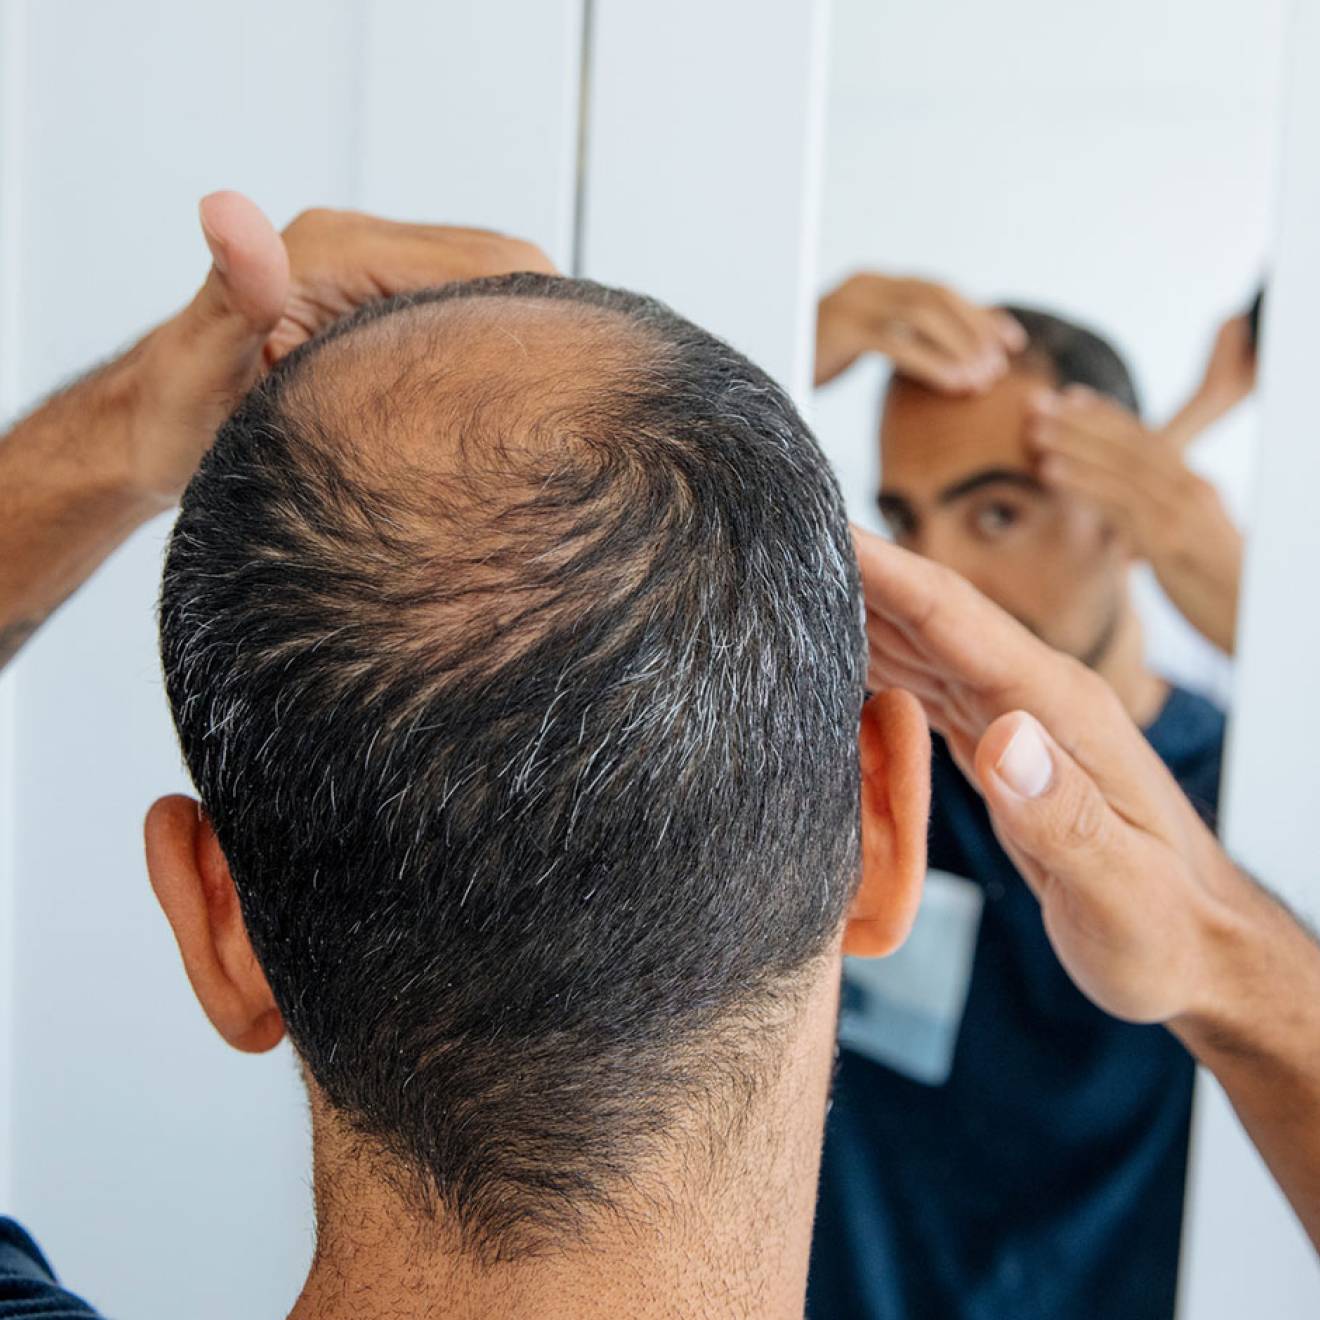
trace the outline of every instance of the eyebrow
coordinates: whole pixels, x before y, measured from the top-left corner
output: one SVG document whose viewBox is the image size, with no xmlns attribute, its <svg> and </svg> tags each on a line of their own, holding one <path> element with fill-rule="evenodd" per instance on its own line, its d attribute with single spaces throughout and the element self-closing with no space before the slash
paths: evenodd
<svg viewBox="0 0 1320 1320">
<path fill-rule="evenodd" d="M 1030 473 L 1014 468 L 989 468 L 973 474 L 954 483 L 942 490 L 937 497 L 937 504 L 947 505 L 987 486 L 996 485 L 1011 485 L 1038 495 L 1046 492 L 1043 483 Z"/>
</svg>

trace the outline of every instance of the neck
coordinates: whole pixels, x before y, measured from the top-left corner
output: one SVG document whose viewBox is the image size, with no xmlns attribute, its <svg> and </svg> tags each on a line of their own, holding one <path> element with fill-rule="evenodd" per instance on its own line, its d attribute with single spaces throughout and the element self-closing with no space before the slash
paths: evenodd
<svg viewBox="0 0 1320 1320">
<path fill-rule="evenodd" d="M 706 1129 L 674 1139 L 675 1148 L 639 1173 L 608 1212 L 599 1213 L 581 1239 L 511 1263 L 484 1264 L 463 1250 L 443 1214 L 422 1221 L 379 1174 L 366 1167 L 360 1149 L 314 1093 L 312 1099 L 318 1239 L 312 1270 L 289 1320 L 409 1320 L 413 1317 L 477 1320 L 532 1314 L 540 1320 L 602 1320 L 625 1315 L 642 1320 L 679 1315 L 696 1320 L 802 1320 L 811 1226 L 836 1024 L 839 964 L 836 956 L 816 974 L 794 1021 L 780 1065 L 751 1109 L 737 1115 L 731 1131 Z"/>
<path fill-rule="evenodd" d="M 1130 599 L 1125 594 L 1118 608 L 1118 613 L 1102 653 L 1092 659 L 1092 668 L 1110 684 L 1131 717 L 1141 727 L 1147 727 L 1154 721 L 1168 696 L 1169 684 L 1148 668 L 1145 658 L 1144 636 L 1139 619 Z"/>
</svg>

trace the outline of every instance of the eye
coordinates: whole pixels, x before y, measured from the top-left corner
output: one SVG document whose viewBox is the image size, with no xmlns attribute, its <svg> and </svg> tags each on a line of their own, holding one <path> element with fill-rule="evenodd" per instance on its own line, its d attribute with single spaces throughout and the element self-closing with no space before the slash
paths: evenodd
<svg viewBox="0 0 1320 1320">
<path fill-rule="evenodd" d="M 900 541 L 912 535 L 915 530 L 915 520 L 909 511 L 900 507 L 894 507 L 882 506 L 880 510 L 881 518 L 890 537 L 896 541 Z"/>
<path fill-rule="evenodd" d="M 1016 505 L 1000 500 L 995 500 L 980 506 L 973 512 L 972 521 L 975 531 L 984 538 L 993 539 L 1000 537 L 1017 525 L 1021 519 L 1021 511 Z"/>
</svg>

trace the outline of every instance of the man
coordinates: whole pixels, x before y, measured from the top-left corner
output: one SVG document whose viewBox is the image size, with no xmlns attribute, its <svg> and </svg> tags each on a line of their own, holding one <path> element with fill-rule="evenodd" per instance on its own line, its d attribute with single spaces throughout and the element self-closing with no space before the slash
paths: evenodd
<svg viewBox="0 0 1320 1320">
<path fill-rule="evenodd" d="M 200 799 L 166 798 L 147 817 L 148 869 L 202 1006 L 236 1048 L 267 1050 L 288 1031 L 306 1074 L 313 1122 L 319 1248 L 294 1316 L 800 1316 L 803 1305 L 815 1174 L 831 1067 L 841 950 L 885 953 L 901 940 L 923 876 L 928 740 L 915 699 L 888 693 L 862 709 L 864 653 L 856 566 L 839 492 L 818 448 L 782 391 L 737 353 L 650 300 L 576 281 L 527 274 L 456 284 L 367 307 L 286 358 L 225 423 L 185 495 L 165 566 L 160 631 L 168 694 Z"/>
<path fill-rule="evenodd" d="M 819 1320 L 913 1316 L 1049 1318 L 1078 1315 L 1168 1318 L 1174 1307 L 1193 1078 L 1191 1058 L 1167 1031 L 1111 1019 L 1076 989 L 1052 947 L 1037 902 L 998 841 L 980 795 L 945 744 L 937 740 L 933 756 L 930 899 L 968 911 L 964 926 L 920 947 L 922 962 L 903 985 L 870 982 L 862 969 L 847 979 L 840 1065 L 824 1153 L 809 1310 Z M 1045 640 L 1102 676 L 1208 820 L 1213 818 L 1219 787 L 1223 718 L 1204 700 L 1171 687 L 1147 667 L 1127 579 L 1133 551 L 1112 519 L 1090 502 L 1046 485 L 1030 433 L 1060 388 L 1084 386 L 1114 409 L 1138 410 L 1135 389 L 1120 356 L 1095 333 L 1045 312 L 1009 307 L 1026 340 L 1003 375 L 975 395 L 951 396 L 899 375 L 890 384 L 882 418 L 880 510 L 898 543 L 955 570 Z M 923 979 L 942 974 L 961 991 L 940 1009 L 948 1053 L 932 1065 L 930 1047 L 896 1054 Z"/>
<path fill-rule="evenodd" d="M 207 1013 L 239 1048 L 261 1049 L 290 1026 L 306 1063 L 317 1130 L 318 1256 L 296 1315 L 797 1315 L 837 993 L 838 947 L 881 953 L 901 938 L 917 894 L 926 799 L 924 724 L 912 698 L 890 693 L 865 706 L 860 757 L 824 755 L 821 805 L 767 816 L 790 783 L 794 749 L 860 696 L 851 553 L 837 545 L 837 496 L 780 395 L 728 350 L 642 298 L 522 276 L 374 309 L 304 353 L 248 399 L 189 494 L 167 573 L 163 634 L 179 729 L 215 814 L 174 798 L 156 805 L 148 826 L 152 875 Z M 1275 1032 L 1297 990 L 1320 983 L 1320 956 L 1295 926 L 1239 878 L 1141 755 L 1118 708 L 958 582 L 863 536 L 872 686 L 908 682 L 977 773 L 1042 897 L 1073 972 L 1113 1011 L 1173 1021 L 1220 1072 L 1316 1236 L 1314 1105 L 1319 1090 L 1307 1030 Z M 136 456 L 122 471 L 177 472 L 218 394 L 249 371 L 276 316 L 274 234 L 232 198 L 213 219 L 220 263 L 199 303 L 155 333 L 168 350 L 130 358 L 47 405 L 0 444 L 0 471 L 20 524 L 0 523 L 0 545 L 27 556 L 34 584 L 68 568 L 30 547 L 88 484 L 88 474 L 41 467 L 78 442 Z M 300 229 L 286 309 L 311 287 L 322 310 L 368 282 L 525 262 L 536 253 L 490 236 L 323 215 Z M 18 1227 L 0 1222 L 0 1315 L 85 1316 Z M 862 879 L 843 918 L 854 881 L 753 866 L 771 843 L 847 854 L 860 826 Z M 731 570 L 780 523 L 813 544 L 811 562 L 755 563 L 772 576 L 720 601 Z M 714 682 L 691 702 L 695 677 L 726 675 L 780 720 L 775 744 L 738 740 L 756 714 L 724 720 Z M 776 593 L 767 638 L 665 629 L 667 619 L 743 620 Z M 1088 757 L 1080 766 L 1054 745 L 1023 749 L 1016 706 L 1027 706 Z M 816 614 L 847 604 L 824 642 L 788 613 L 809 566 Z M 481 753 L 508 739 L 519 754 L 456 780 L 452 752 L 485 731 Z M 818 662 L 843 680 L 794 704 L 770 688 Z M 665 552 L 726 525 L 739 531 L 698 567 Z M 747 888 L 726 895 L 688 863 L 706 857 L 737 867 Z M 660 835 L 640 866 L 586 889 L 619 853 Z M 634 718 L 584 766 L 584 738 L 623 709 Z M 748 780 L 764 788 L 750 839 L 722 809 L 746 801 Z M 774 459 L 775 489 L 747 505 L 742 479 Z M 689 427 L 709 387 L 725 391 L 711 427 Z M 563 832 L 555 875 L 522 864 Z M 586 675 L 630 679 L 592 688 L 607 713 L 580 709 Z M 552 799 L 566 772 L 576 782 L 565 828 Z M 1105 884 L 1076 855 L 1076 837 L 1094 841 Z M 788 430 L 741 425 L 749 413 L 787 417 Z M 663 722 L 662 741 L 628 740 L 649 720 Z M 556 642 L 584 661 L 579 671 L 554 664 Z M 565 959 L 602 976 L 548 976 Z M 832 837 L 820 829 L 831 809 L 848 818 Z M 794 971 L 791 947 L 821 945 Z M 620 406 L 640 424 L 618 438 Z M 606 619 L 598 588 L 619 588 Z M 639 556 L 668 566 L 638 577 Z M 1259 996 L 1244 1020 L 1237 990 Z M 645 1048 L 659 1016 L 664 1047 Z M 664 710 L 643 698 L 663 682 Z M 553 906 L 565 925 L 537 924 Z"/>
</svg>

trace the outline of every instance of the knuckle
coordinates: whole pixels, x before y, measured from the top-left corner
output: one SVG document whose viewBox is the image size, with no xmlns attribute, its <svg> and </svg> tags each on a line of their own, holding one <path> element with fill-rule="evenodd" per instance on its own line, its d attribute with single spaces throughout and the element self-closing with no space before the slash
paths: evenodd
<svg viewBox="0 0 1320 1320">
<path fill-rule="evenodd" d="M 1069 851 L 1090 849 L 1099 841 L 1104 830 L 1105 818 L 1104 807 L 1097 793 L 1090 792 L 1073 794 L 1059 832 L 1061 845 Z"/>
<path fill-rule="evenodd" d="M 286 237 L 299 237 L 324 230 L 341 222 L 348 213 L 325 207 L 310 207 L 299 212 L 286 228 L 284 232 Z"/>
<path fill-rule="evenodd" d="M 532 241 L 492 234 L 485 244 L 482 262 L 494 272 L 534 271 L 551 271 L 555 268 L 541 248 Z"/>
<path fill-rule="evenodd" d="M 539 271 L 553 270 L 553 264 L 546 253 L 536 244 L 528 240 L 514 240 L 513 245 L 517 256 L 520 262 L 519 269 Z"/>
</svg>

